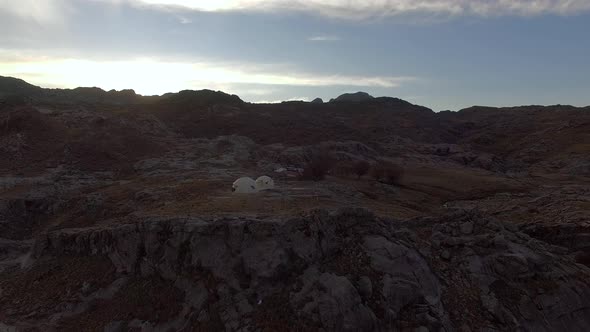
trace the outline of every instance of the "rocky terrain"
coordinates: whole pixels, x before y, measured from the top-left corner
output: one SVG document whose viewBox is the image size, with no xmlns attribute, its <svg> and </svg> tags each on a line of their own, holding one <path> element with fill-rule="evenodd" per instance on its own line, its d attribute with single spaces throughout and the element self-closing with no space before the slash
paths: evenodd
<svg viewBox="0 0 590 332">
<path fill-rule="evenodd" d="M 43 89 L 17 79 L 0 77 L 0 331 L 545 331 L 586 331 L 590 329 L 590 109 L 559 105 L 504 108 L 473 107 L 456 112 L 437 112 L 399 99 L 354 92 L 326 101 L 255 104 L 243 102 L 238 96 L 205 90 L 144 97 L 130 90 L 106 92 L 97 88 Z M 240 176 L 272 175 L 276 188 L 252 194 L 232 194 L 231 185 Z M 322 179 L 307 179 L 305 173 L 321 155 L 331 160 Z M 395 165 L 396 176 L 387 181 L 375 175 L 379 165 Z M 371 169 L 354 174 L 363 162 Z"/>
</svg>

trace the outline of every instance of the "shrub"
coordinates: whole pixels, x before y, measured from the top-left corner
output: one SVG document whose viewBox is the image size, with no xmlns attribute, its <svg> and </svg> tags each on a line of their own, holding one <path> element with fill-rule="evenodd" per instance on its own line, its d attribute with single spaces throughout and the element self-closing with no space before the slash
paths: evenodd
<svg viewBox="0 0 590 332">
<path fill-rule="evenodd" d="M 377 181 L 383 183 L 391 185 L 398 184 L 401 179 L 403 175 L 403 169 L 398 165 L 388 162 L 384 161 L 380 161 L 372 167 L 370 173 L 373 178 Z"/>
<path fill-rule="evenodd" d="M 581 252 L 577 254 L 575 258 L 577 263 L 585 265 L 589 267 L 590 267 L 590 252 Z"/>
<path fill-rule="evenodd" d="M 303 171 L 300 177 L 301 180 L 305 180 L 320 181 L 324 179 L 327 174 L 331 171 L 334 166 L 335 162 L 329 155 L 326 151 L 323 153 L 319 153 L 313 154 L 308 163 L 304 166 Z"/>
<path fill-rule="evenodd" d="M 354 172 L 357 176 L 358 179 L 365 175 L 369 172 L 370 166 L 369 162 L 365 161 L 359 161 L 354 164 Z"/>
<path fill-rule="evenodd" d="M 338 163 L 338 164 L 334 166 L 332 170 L 329 172 L 333 175 L 343 177 L 347 177 L 352 175 L 356 173 L 355 172 L 354 165 L 346 163 L 340 164 L 342 163 Z"/>
<path fill-rule="evenodd" d="M 220 139 L 216 144 L 216 149 L 218 154 L 221 155 L 228 152 L 233 148 L 234 144 L 234 143 L 229 140 L 225 139 Z"/>
</svg>

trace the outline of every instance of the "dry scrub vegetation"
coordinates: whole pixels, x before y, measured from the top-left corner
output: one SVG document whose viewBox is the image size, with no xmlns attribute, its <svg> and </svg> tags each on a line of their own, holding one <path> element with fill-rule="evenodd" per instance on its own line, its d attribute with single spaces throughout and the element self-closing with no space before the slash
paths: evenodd
<svg viewBox="0 0 590 332">
<path fill-rule="evenodd" d="M 404 172 L 402 167 L 392 162 L 383 160 L 378 160 L 371 163 L 367 161 L 363 160 L 352 162 L 338 162 L 327 153 L 318 153 L 313 155 L 308 163 L 304 167 L 299 180 L 316 181 L 320 181 L 325 179 L 326 175 L 332 175 L 340 177 L 345 177 L 356 176 L 357 181 L 368 174 L 370 178 L 378 182 L 390 185 L 394 185 L 399 184 L 403 176 Z"/>
</svg>

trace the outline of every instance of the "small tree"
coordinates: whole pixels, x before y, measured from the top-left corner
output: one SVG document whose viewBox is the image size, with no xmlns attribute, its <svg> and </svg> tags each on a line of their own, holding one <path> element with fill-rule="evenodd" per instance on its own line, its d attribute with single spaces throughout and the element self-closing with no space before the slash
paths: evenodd
<svg viewBox="0 0 590 332">
<path fill-rule="evenodd" d="M 575 258 L 577 263 L 585 265 L 589 267 L 590 267 L 590 253 L 586 252 L 581 252 L 577 254 Z"/>
<path fill-rule="evenodd" d="M 305 180 L 320 181 L 324 179 L 327 174 L 331 171 L 334 166 L 335 162 L 333 158 L 326 152 L 322 153 L 316 153 L 312 155 L 308 163 L 304 167 L 300 179 Z"/>
<path fill-rule="evenodd" d="M 354 164 L 354 171 L 357 176 L 358 179 L 365 175 L 369 172 L 370 166 L 369 162 L 365 161 L 359 161 Z"/>
<path fill-rule="evenodd" d="M 373 165 L 370 170 L 370 175 L 374 180 L 379 181 L 384 178 L 384 169 L 380 163 L 376 163 L 378 164 Z"/>
<path fill-rule="evenodd" d="M 347 177 L 353 174 L 355 174 L 354 166 L 346 163 L 341 163 L 334 166 L 330 173 L 333 175 L 344 177 Z"/>
<path fill-rule="evenodd" d="M 400 166 L 390 162 L 380 161 L 372 167 L 370 174 L 376 181 L 391 185 L 398 184 L 401 179 L 403 175 L 403 170 Z"/>
</svg>

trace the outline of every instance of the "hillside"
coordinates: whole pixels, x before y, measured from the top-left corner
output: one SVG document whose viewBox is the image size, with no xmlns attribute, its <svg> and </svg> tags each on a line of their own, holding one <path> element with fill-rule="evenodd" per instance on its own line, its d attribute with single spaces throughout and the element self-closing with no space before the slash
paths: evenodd
<svg viewBox="0 0 590 332">
<path fill-rule="evenodd" d="M 157 96 L 140 96 L 132 90 L 105 91 L 98 88 L 44 89 L 17 79 L 0 77 L 0 330 L 55 331 L 121 331 L 125 330 L 234 331 L 426 331 L 589 330 L 590 319 L 590 109 L 561 105 L 500 108 L 476 106 L 456 112 L 438 112 L 394 97 L 371 97 L 363 93 L 347 94 L 326 102 L 247 103 L 238 96 L 210 90 L 184 91 Z M 276 188 L 252 194 L 232 194 L 232 182 L 241 176 L 273 176 Z M 326 172 L 317 179 L 305 176 L 314 166 Z"/>
</svg>

